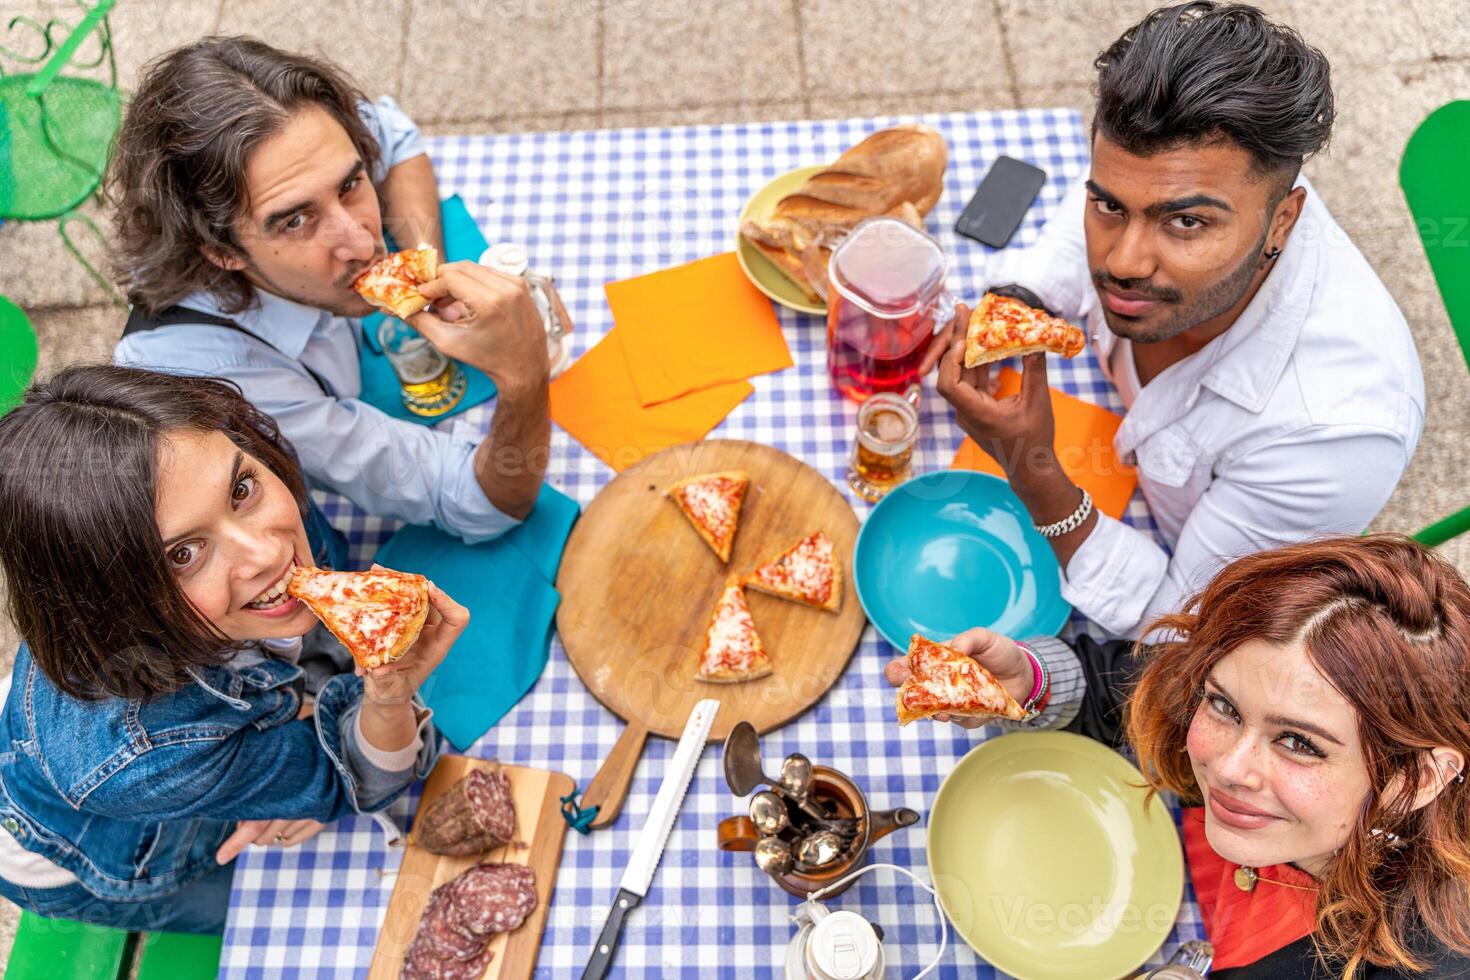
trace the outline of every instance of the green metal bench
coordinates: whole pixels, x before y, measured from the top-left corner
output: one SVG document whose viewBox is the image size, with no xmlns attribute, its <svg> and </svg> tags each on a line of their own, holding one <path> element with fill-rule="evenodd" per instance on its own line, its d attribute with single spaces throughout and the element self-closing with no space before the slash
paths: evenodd
<svg viewBox="0 0 1470 980">
<path fill-rule="evenodd" d="M 43 23 L 27 16 L 13 16 L 4 25 L 7 33 L 0 39 L 0 58 L 39 70 L 6 74 L 0 60 L 0 222 L 57 220 L 57 231 L 68 251 L 119 305 L 123 301 L 111 283 L 91 264 L 74 243 L 68 228 L 78 223 L 106 247 L 106 238 L 90 217 L 77 209 L 100 190 L 113 140 L 121 121 L 121 102 L 108 16 L 115 0 L 104 0 L 91 7 L 77 0 L 80 21 L 74 29 L 57 15 Z M 79 50 L 95 35 L 98 51 L 94 59 L 73 61 Z M 20 50 L 3 44 L 27 30 L 32 33 L 29 42 Z M 61 73 L 68 68 L 81 72 L 101 72 L 103 79 Z M 58 45 L 55 38 L 68 31 Z"/>
<path fill-rule="evenodd" d="M 1447 103 L 1429 115 L 1408 140 L 1400 166 L 1400 184 L 1416 222 L 1417 229 L 1461 350 L 1470 366 L 1470 182 L 1464 178 L 1470 163 L 1470 100 Z M 1421 529 L 1413 536 L 1426 546 L 1434 546 L 1470 530 L 1470 506 Z"/>
<path fill-rule="evenodd" d="M 50 919 L 22 911 L 12 951 L 4 973 L 4 980 L 126 980 L 136 956 L 136 980 L 213 980 L 218 975 L 222 944 L 220 937 L 161 932 L 139 934 L 62 919 Z"/>
<path fill-rule="evenodd" d="M 0 415 L 3 415 L 19 402 L 36 369 L 38 358 L 37 340 L 30 323 L 24 312 L 10 300 L 0 295 Z"/>
<path fill-rule="evenodd" d="M 50 919 L 22 911 L 11 954 L 5 970 L 5 980 L 111 980 L 125 974 L 132 938 L 128 932 L 67 920 Z"/>
</svg>

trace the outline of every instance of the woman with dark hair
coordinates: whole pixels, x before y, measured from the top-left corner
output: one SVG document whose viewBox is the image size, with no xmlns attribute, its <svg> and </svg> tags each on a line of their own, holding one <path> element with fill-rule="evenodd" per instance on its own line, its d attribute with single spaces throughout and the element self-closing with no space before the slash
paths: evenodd
<svg viewBox="0 0 1470 980">
<path fill-rule="evenodd" d="M 1054 637 L 1018 643 L 977 628 L 951 642 L 984 665 L 1021 703 L 1039 700 L 1045 707 L 1026 727 L 1066 728 L 1112 744 L 1131 743 L 1152 793 L 1168 789 L 1186 803 L 1182 825 L 1189 868 L 1221 980 L 1346 977 L 1350 980 L 1470 977 L 1470 787 L 1464 783 L 1470 739 L 1470 587 L 1447 563 L 1405 537 L 1329 538 L 1247 556 L 1226 567 L 1182 612 L 1157 622 L 1151 635 L 1167 639 L 1150 647 L 1082 640 L 1075 650 Z M 891 683 L 901 684 L 909 669 L 897 659 L 885 671 Z"/>
<path fill-rule="evenodd" d="M 438 737 L 415 693 L 463 629 L 469 614 L 433 587 L 429 619 L 417 642 L 399 662 L 373 671 L 327 673 L 318 686 L 305 681 L 302 655 L 351 661 L 302 604 L 283 591 L 293 568 L 321 562 L 325 540 L 310 514 L 300 470 L 273 424 L 226 382 L 113 367 L 68 369 L 31 389 L 22 405 L 0 419 L 0 568 L 9 587 L 9 610 L 22 636 L 0 725 L 0 894 L 37 913 L 130 928 L 220 933 L 224 924 L 234 857 L 249 843 L 290 847 L 346 814 L 380 811 L 430 768 L 439 750 Z"/>
</svg>

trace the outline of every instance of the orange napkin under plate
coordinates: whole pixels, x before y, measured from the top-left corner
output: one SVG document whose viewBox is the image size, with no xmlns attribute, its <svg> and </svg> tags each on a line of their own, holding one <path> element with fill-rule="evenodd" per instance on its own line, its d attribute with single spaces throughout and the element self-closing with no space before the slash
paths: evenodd
<svg viewBox="0 0 1470 980">
<path fill-rule="evenodd" d="M 639 404 L 649 406 L 721 383 L 735 382 L 793 366 L 793 360 L 770 301 L 753 286 L 741 270 L 734 252 L 730 252 L 638 277 L 605 284 L 604 289 L 619 333 Z"/>
<path fill-rule="evenodd" d="M 1105 514 L 1121 519 L 1136 487 L 1137 477 L 1134 469 L 1123 464 L 1114 451 L 1113 439 L 1123 419 L 1110 411 L 1052 388 L 1050 392 L 1055 425 L 1056 453 L 1064 471 L 1072 481 L 1091 495 L 1097 508 Z M 950 468 L 976 470 L 1005 478 L 1005 472 L 992 457 L 966 437 Z M 1001 371 L 998 398 L 1013 396 L 1020 391 L 1022 374 L 1007 367 Z"/>
<path fill-rule="evenodd" d="M 641 405 L 635 392 L 621 338 L 624 330 L 620 326 L 612 331 L 549 385 L 550 416 L 590 451 L 619 472 L 648 455 L 668 447 L 701 439 L 755 389 L 746 381 L 718 384 L 648 407 Z"/>
</svg>

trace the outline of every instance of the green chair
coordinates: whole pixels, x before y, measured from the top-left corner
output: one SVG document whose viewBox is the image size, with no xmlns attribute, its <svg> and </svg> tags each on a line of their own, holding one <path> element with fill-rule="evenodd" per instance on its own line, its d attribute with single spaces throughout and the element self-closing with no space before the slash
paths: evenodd
<svg viewBox="0 0 1470 980">
<path fill-rule="evenodd" d="M 69 920 L 46 918 L 23 910 L 10 956 L 5 968 L 4 980 L 115 980 L 125 975 L 125 967 L 129 960 L 132 937 L 128 932 Z"/>
<path fill-rule="evenodd" d="M 1410 137 L 1400 164 L 1400 182 L 1462 353 L 1470 366 L 1470 182 L 1465 176 L 1470 170 L 1470 100 L 1449 103 L 1432 112 Z M 1470 506 L 1417 532 L 1414 537 L 1424 545 L 1432 547 L 1470 530 Z"/>
<path fill-rule="evenodd" d="M 16 50 L 0 44 L 0 57 L 27 67 L 40 65 L 39 70 L 5 74 L 5 61 L 0 59 L 0 221 L 57 220 L 57 229 L 67 250 L 121 306 L 122 300 L 114 288 L 77 249 L 68 228 L 78 223 L 105 245 L 106 239 L 91 218 L 77 210 L 92 194 L 99 194 L 113 139 L 120 125 L 121 103 L 108 16 L 115 0 L 102 0 L 92 8 L 76 0 L 82 16 L 74 30 L 58 16 L 43 23 L 27 16 L 14 16 L 6 24 L 6 41 L 25 28 L 34 33 L 27 50 Z M 98 51 L 95 58 L 72 64 L 77 52 L 95 33 Z M 99 71 L 106 80 L 61 73 L 69 68 L 82 72 Z M 54 39 L 69 30 L 58 46 Z"/>
<path fill-rule="evenodd" d="M 221 937 L 162 932 L 151 932 L 143 938 L 135 980 L 213 980 L 218 975 L 222 946 Z"/>
<path fill-rule="evenodd" d="M 36 369 L 38 357 L 37 339 L 24 312 L 8 299 L 0 295 L 0 415 L 3 415 L 19 402 Z"/>
</svg>

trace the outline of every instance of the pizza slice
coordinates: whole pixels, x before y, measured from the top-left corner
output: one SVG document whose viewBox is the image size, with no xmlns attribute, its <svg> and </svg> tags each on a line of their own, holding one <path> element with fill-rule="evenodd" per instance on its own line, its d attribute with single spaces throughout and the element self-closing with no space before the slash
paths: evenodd
<svg viewBox="0 0 1470 980">
<path fill-rule="evenodd" d="M 728 562 L 737 528 L 740 511 L 749 483 L 749 475 L 741 471 L 725 471 L 687 477 L 676 482 L 665 491 L 665 495 L 676 504 L 706 542 L 724 562 Z"/>
<path fill-rule="evenodd" d="M 1050 352 L 1069 358 L 1079 353 L 1085 345 L 1085 336 L 1080 328 L 1016 299 L 987 292 L 971 315 L 967 331 L 964 364 L 968 368 L 1014 356 L 1037 352 Z"/>
<path fill-rule="evenodd" d="M 834 544 L 824 532 L 820 530 L 797 542 L 775 557 L 762 564 L 744 578 L 744 584 L 760 591 L 833 612 L 840 608 L 842 599 L 842 569 L 837 559 Z"/>
<path fill-rule="evenodd" d="M 696 679 L 716 683 L 736 683 L 761 678 L 773 672 L 773 664 L 755 628 L 742 586 L 737 576 L 728 577 L 723 591 L 716 605 L 707 628 Z"/>
<path fill-rule="evenodd" d="M 900 725 L 941 713 L 974 718 L 1000 718 L 1018 721 L 1024 720 L 1026 713 L 995 677 L 973 658 L 951 647 L 933 642 L 915 633 L 911 638 L 908 659 L 911 675 L 899 688 L 896 700 L 897 714 Z"/>
<path fill-rule="evenodd" d="M 341 572 L 312 567 L 297 567 L 287 587 L 288 594 L 303 601 L 364 668 L 374 668 L 397 660 L 416 640 L 426 619 L 429 606 L 428 582 L 425 576 L 382 569 L 360 572 Z"/>
<path fill-rule="evenodd" d="M 405 319 L 421 311 L 429 305 L 429 300 L 420 294 L 416 287 L 437 277 L 438 269 L 438 253 L 432 246 L 421 244 L 418 248 L 392 253 L 373 263 L 354 280 L 353 286 L 367 301 L 400 319 Z"/>
</svg>

